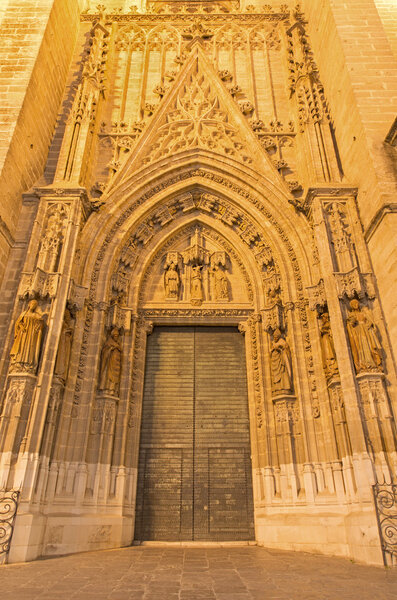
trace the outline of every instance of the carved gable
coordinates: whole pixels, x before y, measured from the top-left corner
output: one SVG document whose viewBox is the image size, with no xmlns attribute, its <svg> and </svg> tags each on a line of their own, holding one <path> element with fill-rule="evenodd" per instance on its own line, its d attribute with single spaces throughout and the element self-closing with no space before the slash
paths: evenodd
<svg viewBox="0 0 397 600">
<path fill-rule="evenodd" d="M 162 100 L 148 127 L 113 180 L 111 188 L 127 179 L 142 167 L 163 159 L 170 160 L 178 153 L 195 149 L 233 159 L 244 165 L 249 165 L 263 174 L 278 187 L 282 186 L 286 191 L 286 185 L 253 131 L 249 121 L 252 111 L 248 102 L 238 103 L 217 74 L 198 43 L 195 43 L 183 68 Z"/>
</svg>

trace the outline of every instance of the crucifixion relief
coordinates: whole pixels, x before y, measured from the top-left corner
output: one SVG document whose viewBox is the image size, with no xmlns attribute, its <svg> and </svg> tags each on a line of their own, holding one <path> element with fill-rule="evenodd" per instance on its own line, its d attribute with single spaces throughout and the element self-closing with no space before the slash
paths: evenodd
<svg viewBox="0 0 397 600">
<path fill-rule="evenodd" d="M 205 239 L 198 226 L 190 240 L 190 245 L 181 252 L 168 252 L 163 259 L 164 271 L 164 293 L 166 300 L 182 301 L 190 301 L 191 305 L 200 306 L 203 301 L 230 302 L 230 284 L 227 274 L 228 264 L 230 260 L 228 254 L 223 251 L 210 252 L 205 246 Z"/>
</svg>

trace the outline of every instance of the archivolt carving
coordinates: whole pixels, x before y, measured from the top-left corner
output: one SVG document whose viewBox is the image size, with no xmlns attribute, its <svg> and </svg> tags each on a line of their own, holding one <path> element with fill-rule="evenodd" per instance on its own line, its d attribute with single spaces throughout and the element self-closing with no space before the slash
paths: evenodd
<svg viewBox="0 0 397 600">
<path fill-rule="evenodd" d="M 255 406 L 258 428 L 262 428 L 264 424 L 263 404 L 263 400 L 261 391 L 263 386 L 261 373 L 259 365 L 259 349 L 258 334 L 257 330 L 258 328 L 257 324 L 259 323 L 261 318 L 259 314 L 253 314 L 248 321 L 248 325 L 250 329 L 251 345 L 251 351 L 253 371 L 254 389 Z"/>
<path fill-rule="evenodd" d="M 203 169 L 192 169 L 169 178 L 153 187 L 143 194 L 124 211 L 117 220 L 107 234 L 97 255 L 91 276 L 89 295 L 89 302 L 86 315 L 74 397 L 74 405 L 78 404 L 82 385 L 87 357 L 87 350 L 88 338 L 93 316 L 93 305 L 97 292 L 97 286 L 101 265 L 107 250 L 117 232 L 136 209 L 161 191 L 179 182 L 186 181 L 192 178 L 200 177 L 207 181 L 213 181 L 238 194 L 245 202 L 249 202 L 259 210 L 277 233 L 285 246 L 291 265 L 299 298 L 303 298 L 303 286 L 298 261 L 290 239 L 270 211 L 266 209 L 262 202 L 247 191 L 223 176 L 208 172 Z M 263 248 L 257 254 L 267 250 Z"/>
<path fill-rule="evenodd" d="M 304 355 L 306 364 L 306 368 L 310 384 L 310 391 L 312 411 L 313 416 L 317 419 L 320 415 L 320 410 L 317 395 L 317 383 L 314 371 L 314 362 L 310 336 L 309 329 L 309 324 L 307 311 L 308 301 L 303 300 L 295 304 L 295 305 L 299 312 L 301 322 L 304 334 L 303 342 L 304 344 Z"/>
</svg>

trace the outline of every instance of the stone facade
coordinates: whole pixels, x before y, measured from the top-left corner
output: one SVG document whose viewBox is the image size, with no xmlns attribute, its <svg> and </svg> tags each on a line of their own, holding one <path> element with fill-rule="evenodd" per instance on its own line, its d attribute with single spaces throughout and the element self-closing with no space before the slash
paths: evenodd
<svg viewBox="0 0 397 600">
<path fill-rule="evenodd" d="M 0 16 L 8 44 L 3 45 L 0 117 L 1 263 L 1 359 L 0 474 L 2 490 L 20 490 L 9 559 L 13 562 L 45 556 L 128 545 L 133 541 L 147 335 L 157 326 L 237 326 L 245 340 L 256 543 L 269 547 L 323 552 L 379 565 L 393 555 L 382 550 L 373 495 L 375 483 L 396 483 L 396 377 L 394 357 L 396 334 L 395 292 L 396 134 L 395 130 L 397 61 L 389 41 L 393 28 L 392 3 L 363 0 L 352 4 L 337 0 L 305 1 L 300 6 L 229 1 L 151 2 L 133 8 L 110 0 L 102 5 L 74 1 L 22 2 L 10 0 Z M 25 53 L 19 37 L 31 18 L 36 25 Z"/>
</svg>

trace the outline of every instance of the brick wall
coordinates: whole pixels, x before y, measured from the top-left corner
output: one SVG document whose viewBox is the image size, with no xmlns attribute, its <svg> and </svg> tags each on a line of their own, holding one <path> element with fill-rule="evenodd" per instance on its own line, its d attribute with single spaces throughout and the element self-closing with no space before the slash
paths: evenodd
<svg viewBox="0 0 397 600">
<path fill-rule="evenodd" d="M 397 59 L 397 4 L 396 0 L 374 0 L 377 8 L 385 30 L 387 36 L 392 49 Z"/>
<path fill-rule="evenodd" d="M 383 214 L 383 207 L 395 202 L 397 187 L 394 151 L 383 142 L 397 114 L 397 61 L 393 53 L 374 0 L 356 0 L 350 3 L 343 0 L 304 0 L 303 7 L 308 21 L 309 32 L 314 52 L 334 120 L 337 138 L 347 182 L 359 187 L 359 205 L 361 218 L 366 232 L 372 220 Z M 396 214 L 388 214 L 379 220 L 378 228 L 368 240 L 371 257 L 378 282 L 386 318 L 396 350 L 397 328 L 397 308 L 392 284 L 397 280 L 397 261 L 394 250 L 395 236 L 389 235 L 396 227 Z"/>
<path fill-rule="evenodd" d="M 21 205 L 21 193 L 25 191 L 41 177 L 47 156 L 49 144 L 52 136 L 78 29 L 79 12 L 77 0 L 9 0 L 2 5 L 0 36 L 0 217 L 0 280 L 3 274 L 11 241 L 15 234 Z"/>
</svg>

